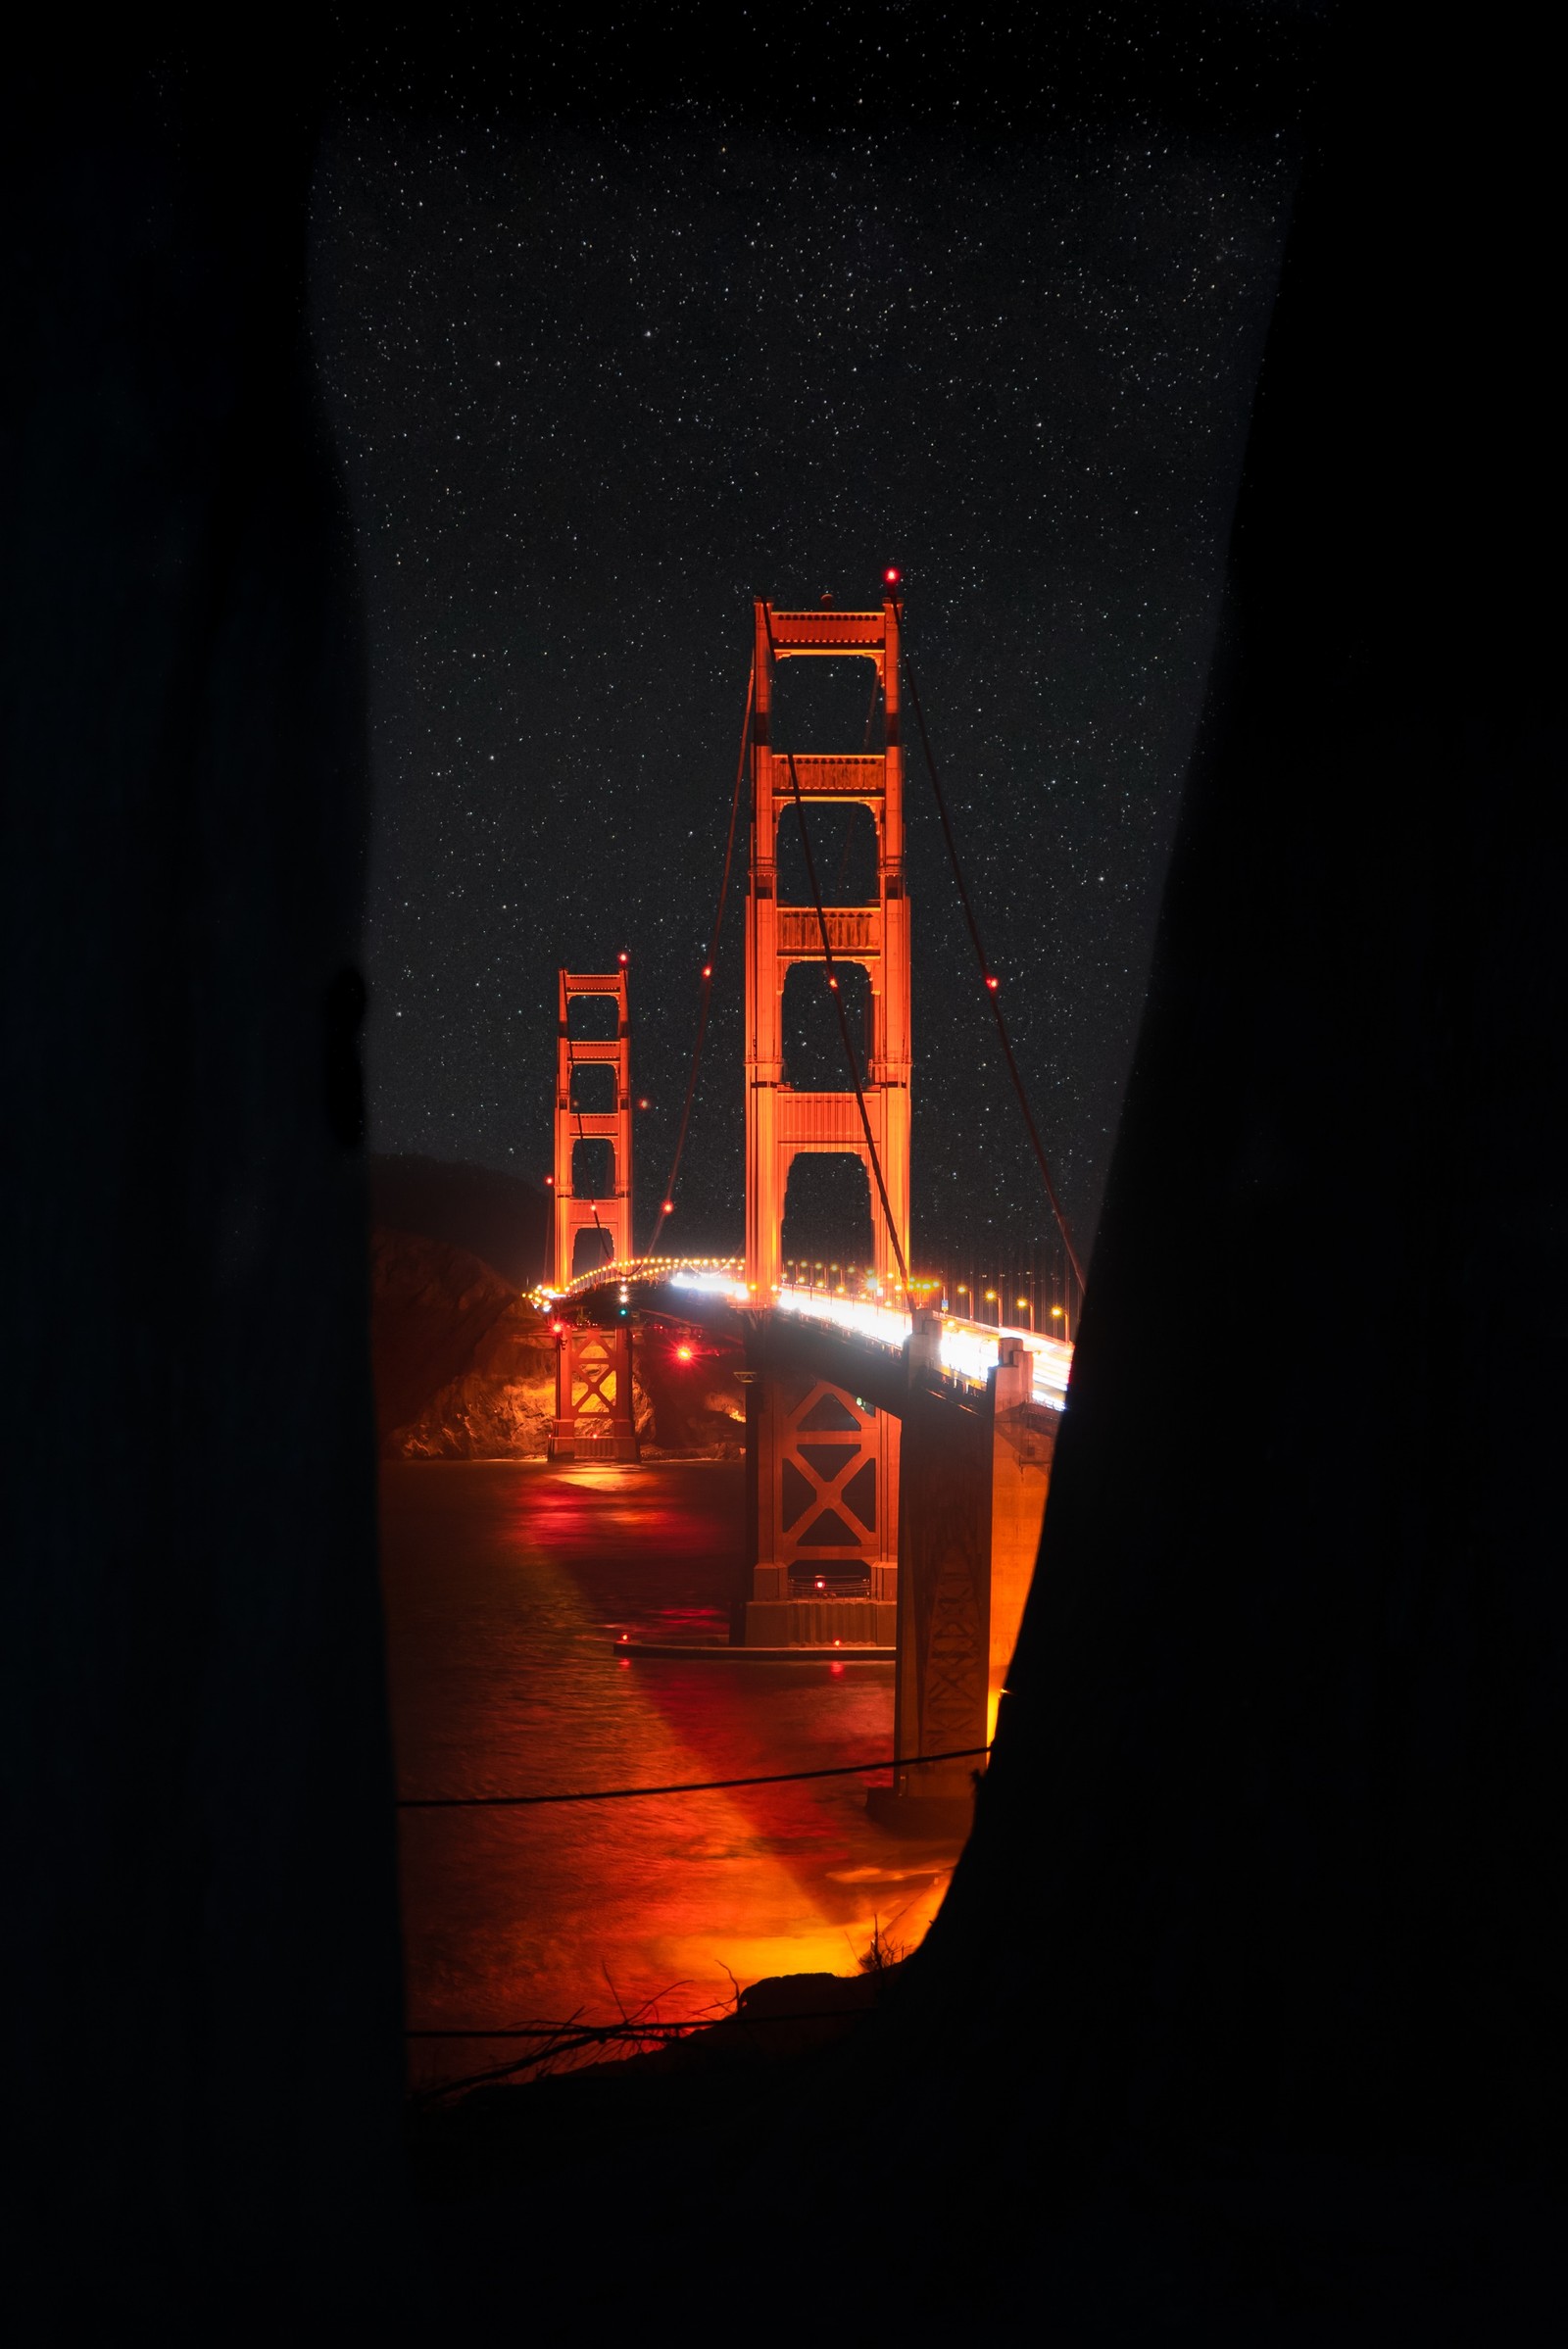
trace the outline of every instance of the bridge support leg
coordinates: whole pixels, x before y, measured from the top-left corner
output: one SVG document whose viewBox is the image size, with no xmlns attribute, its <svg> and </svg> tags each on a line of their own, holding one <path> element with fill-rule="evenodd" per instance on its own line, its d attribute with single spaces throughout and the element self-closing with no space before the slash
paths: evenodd
<svg viewBox="0 0 1568 2349">
<path fill-rule="evenodd" d="M 585 1325 L 569 1327 L 558 1335 L 556 1410 L 548 1445 L 550 1458 L 634 1460 L 638 1457 L 634 1411 L 631 1327 L 625 1323 L 604 1328 Z"/>
<path fill-rule="evenodd" d="M 902 1756 L 970 1751 L 986 1743 L 991 1583 L 993 1408 L 990 1395 L 972 1396 L 911 1377 L 902 1451 L 894 1750 Z M 896 1772 L 890 1788 L 872 1790 L 867 1799 L 871 1816 L 904 1834 L 966 1835 L 972 1816 L 975 1778 L 983 1765 L 977 1758 L 917 1764 Z"/>
<path fill-rule="evenodd" d="M 917 1332 L 902 1456 L 899 1599 L 894 1745 L 898 1755 L 959 1753 L 988 1744 L 1035 1568 L 1059 1415 L 1032 1401 L 1030 1363 L 1022 1345 L 1006 1341 L 986 1394 L 969 1398 L 934 1378 L 935 1356 L 922 1366 Z M 972 1817 L 974 1786 L 985 1765 L 977 1752 L 969 1759 L 913 1764 L 867 1797 L 872 1816 L 906 1834 L 965 1835 Z"/>
<path fill-rule="evenodd" d="M 760 1344 L 749 1353 L 747 1395 L 749 1590 L 740 1630 L 744 1645 L 815 1648 L 892 1646 L 895 1639 L 901 1432 L 900 1421 L 822 1377 L 767 1363 Z"/>
</svg>

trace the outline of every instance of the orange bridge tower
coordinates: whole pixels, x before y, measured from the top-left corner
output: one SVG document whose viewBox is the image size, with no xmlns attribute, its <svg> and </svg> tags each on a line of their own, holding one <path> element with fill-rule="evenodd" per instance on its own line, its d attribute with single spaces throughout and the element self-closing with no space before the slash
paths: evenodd
<svg viewBox="0 0 1568 2349">
<path fill-rule="evenodd" d="M 632 1254 L 632 1133 L 627 979 L 624 964 L 609 974 L 560 971 L 554 1166 L 554 1288 L 564 1289 L 574 1276 L 578 1235 L 589 1231 L 597 1236 L 597 1262 L 627 1263 Z M 609 1328 L 568 1318 L 557 1322 L 557 1406 L 548 1446 L 552 1458 L 636 1458 L 632 1341 L 622 1286 L 620 1313 Z M 608 1039 L 574 1039 L 569 1032 L 571 1003 L 583 997 L 609 1000 L 614 1006 L 614 1037 Z M 608 1195 L 578 1195 L 577 1146 L 589 1142 L 608 1143 L 612 1159 Z M 578 1100 L 580 1072 L 609 1070 L 609 1082 L 598 1080 L 599 1102 L 584 1107 Z"/>
<path fill-rule="evenodd" d="M 554 1248 L 552 1285 L 560 1291 L 572 1281 L 578 1233 L 599 1232 L 604 1259 L 624 1263 L 632 1257 L 632 1125 L 627 981 L 624 966 L 611 973 L 560 972 L 554 1164 Z M 612 1156 L 612 1177 L 609 1197 L 578 1197 L 575 1185 L 575 1150 L 579 1142 L 609 1141 Z M 616 1032 L 613 1040 L 574 1040 L 568 1032 L 571 1001 L 584 997 L 612 999 L 616 1008 Z M 606 1066 L 612 1071 L 614 1107 L 590 1110 L 577 1105 L 577 1071 Z"/>
<path fill-rule="evenodd" d="M 876 824 L 877 875 L 875 902 L 823 907 L 833 962 L 862 967 L 870 988 L 870 1037 L 861 1072 L 866 1118 L 905 1263 L 908 1261 L 910 1092 L 910 940 L 905 877 L 898 609 L 890 600 L 878 610 L 787 612 L 760 600 L 757 606 L 752 817 L 746 960 L 746 1281 L 755 1307 L 773 1305 L 783 1277 L 782 1233 L 790 1165 L 803 1152 L 851 1154 L 866 1168 L 876 1273 L 890 1300 L 898 1289 L 898 1264 L 848 1069 L 838 1091 L 804 1090 L 786 1081 L 783 1049 L 784 987 L 792 964 L 824 960 L 816 905 L 778 902 L 779 827 L 797 825 L 796 789 L 807 822 L 832 802 L 865 807 Z M 893 1643 L 897 1579 L 898 1421 L 828 1383 L 769 1373 L 763 1366 L 749 1388 L 750 1586 L 743 1636 L 753 1645 Z M 803 658 L 867 660 L 875 664 L 886 721 L 879 753 L 803 754 L 770 739 L 776 662 Z"/>
</svg>

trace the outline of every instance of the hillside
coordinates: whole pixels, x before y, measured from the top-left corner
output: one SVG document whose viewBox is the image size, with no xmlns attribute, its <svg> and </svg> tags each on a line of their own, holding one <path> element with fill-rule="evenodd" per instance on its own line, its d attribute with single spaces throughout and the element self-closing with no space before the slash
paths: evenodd
<svg viewBox="0 0 1568 2349">
<path fill-rule="evenodd" d="M 544 1273 L 550 1207 L 546 1194 L 519 1176 L 463 1161 L 446 1161 L 419 1155 L 372 1155 L 368 1162 L 372 1225 L 441 1243 L 478 1258 L 514 1289 L 530 1290 Z"/>
</svg>

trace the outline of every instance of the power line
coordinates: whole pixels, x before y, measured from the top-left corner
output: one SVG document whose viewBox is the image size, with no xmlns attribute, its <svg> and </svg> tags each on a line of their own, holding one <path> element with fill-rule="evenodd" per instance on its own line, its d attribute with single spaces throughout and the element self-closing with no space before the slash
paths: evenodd
<svg viewBox="0 0 1568 2349">
<path fill-rule="evenodd" d="M 946 1750 L 937 1753 L 880 1759 L 845 1765 L 711 1781 L 567 1792 L 501 1795 L 398 1798 L 398 1809 L 433 1809 L 528 1807 L 682 1794 L 862 1775 L 874 1771 L 905 1769 L 935 1762 L 982 1757 L 991 1750 L 989 1744 L 978 1748 Z M 831 1651 L 824 1651 L 824 1660 L 831 1660 Z"/>
</svg>

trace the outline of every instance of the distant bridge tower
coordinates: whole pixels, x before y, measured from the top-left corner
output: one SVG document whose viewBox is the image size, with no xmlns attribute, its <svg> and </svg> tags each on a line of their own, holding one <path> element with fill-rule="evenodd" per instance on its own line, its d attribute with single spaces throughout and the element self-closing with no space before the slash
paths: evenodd
<svg viewBox="0 0 1568 2349">
<path fill-rule="evenodd" d="M 554 1168 L 555 1235 L 552 1286 L 563 1290 L 573 1278 L 577 1235 L 584 1231 L 602 1232 L 606 1259 L 624 1262 L 632 1257 L 632 1111 L 630 1086 L 627 978 L 624 965 L 610 973 L 560 972 Z M 611 1196 L 597 1199 L 576 1196 L 574 1154 L 578 1142 L 608 1140 L 612 1152 Z M 617 1009 L 614 1040 L 574 1040 L 569 1033 L 570 1002 L 581 997 L 612 998 Z M 590 1066 L 607 1066 L 613 1071 L 614 1108 L 595 1111 L 578 1107 L 573 1098 L 575 1071 Z"/>
<path fill-rule="evenodd" d="M 785 980 L 791 964 L 823 958 L 815 905 L 777 902 L 779 825 L 796 825 L 795 784 L 808 818 L 831 802 L 864 806 L 877 827 L 877 889 L 874 903 L 824 908 L 834 961 L 863 967 L 871 989 L 871 1036 L 862 1074 L 867 1118 L 900 1247 L 908 1262 L 910 1094 L 910 941 L 905 877 L 898 610 L 891 600 L 875 611 L 780 611 L 760 601 L 757 605 L 752 822 L 746 965 L 746 1277 L 753 1303 L 766 1308 L 782 1281 L 782 1224 L 791 1164 L 803 1152 L 852 1153 L 866 1167 L 875 1268 L 886 1289 L 897 1289 L 898 1267 L 849 1073 L 837 1091 L 808 1091 L 784 1081 L 782 1026 Z M 892 1643 L 897 1581 L 898 1423 L 833 1387 L 761 1375 L 751 1389 L 752 1559 L 745 1636 L 750 1644 Z M 774 661 L 803 658 L 863 659 L 877 666 L 885 715 L 885 747 L 875 754 L 794 755 L 770 739 Z"/>
</svg>

